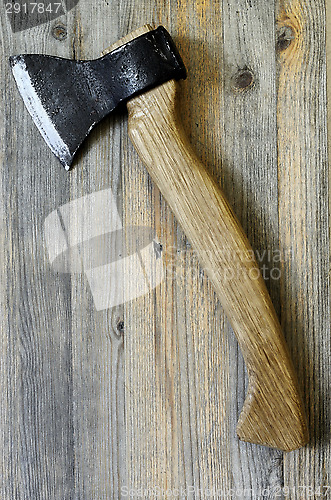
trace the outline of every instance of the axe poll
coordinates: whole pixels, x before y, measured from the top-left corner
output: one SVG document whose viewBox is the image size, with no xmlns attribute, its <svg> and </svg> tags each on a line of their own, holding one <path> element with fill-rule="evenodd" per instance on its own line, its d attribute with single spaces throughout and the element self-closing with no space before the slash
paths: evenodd
<svg viewBox="0 0 331 500">
<path fill-rule="evenodd" d="M 169 205 L 198 255 L 201 264 L 211 281 L 234 331 L 243 354 L 249 377 L 249 387 L 237 427 L 238 437 L 243 440 L 288 451 L 301 447 L 308 441 L 305 415 L 296 376 L 279 322 L 250 245 L 236 217 L 219 186 L 199 160 L 183 131 L 176 103 L 179 87 L 178 80 L 186 77 L 185 67 L 173 40 L 163 27 L 154 29 L 147 25 L 121 40 L 105 52 L 101 58 L 93 61 L 73 61 L 45 55 L 23 55 L 10 57 L 10 62 L 18 87 L 30 114 L 46 142 L 68 171 L 76 152 L 94 125 L 122 103 L 127 104 L 129 134 L 139 156 Z M 224 279 L 225 270 L 231 279 Z"/>
</svg>

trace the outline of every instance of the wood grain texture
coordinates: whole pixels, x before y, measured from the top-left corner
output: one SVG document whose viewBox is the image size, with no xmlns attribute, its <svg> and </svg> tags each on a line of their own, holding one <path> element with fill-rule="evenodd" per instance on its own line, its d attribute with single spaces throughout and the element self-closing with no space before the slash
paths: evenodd
<svg viewBox="0 0 331 500">
<path fill-rule="evenodd" d="M 297 382 L 280 326 L 250 245 L 223 193 L 198 159 L 183 132 L 179 114 L 177 98 L 178 87 L 175 81 L 171 81 L 129 101 L 129 135 L 142 161 L 171 208 L 197 254 L 201 265 L 211 281 L 229 320 L 233 327 L 244 356 L 250 378 L 247 399 L 239 419 L 237 433 L 242 440 L 290 451 L 306 444 L 308 438 L 304 413 Z"/>
<path fill-rule="evenodd" d="M 224 190 L 240 221 L 253 247 L 261 269 L 265 270 L 264 275 L 268 289 L 277 312 L 279 312 L 279 280 L 270 278 L 272 270 L 277 273 L 279 263 L 277 258 L 278 246 L 278 196 L 276 98 L 275 41 L 274 2 L 255 2 L 248 5 L 244 2 L 223 2 L 223 50 L 220 110 L 222 158 L 220 177 Z M 259 450 L 249 445 L 244 446 L 233 441 L 231 445 L 231 454 L 234 467 L 234 481 L 253 491 L 266 487 L 270 498 L 282 493 L 283 481 L 283 455 L 275 450 Z M 230 377 L 230 391 L 233 396 L 230 401 L 229 426 L 234 436 L 235 424 L 234 419 L 239 417 L 239 412 L 247 391 L 247 384 L 238 386 L 238 380 L 246 378 L 243 359 L 238 353 L 238 346 L 229 330 L 229 352 L 230 366 L 239 375 L 235 378 Z M 251 76 L 252 83 L 248 84 Z"/>
<path fill-rule="evenodd" d="M 188 498 L 206 498 L 206 489 L 246 491 L 242 498 L 274 498 L 304 498 L 329 485 L 330 439 L 328 432 L 330 371 L 328 256 L 325 72 L 325 1 L 275 2 L 225 0 L 193 2 L 138 0 L 93 3 L 81 0 L 75 9 L 55 22 L 13 35 L 2 6 L 0 41 L 1 61 L 1 84 L 5 97 L 0 103 L 3 119 L 0 123 L 0 180 L 3 217 L 1 235 L 1 363 L 0 368 L 1 406 L 1 499 L 122 499 L 121 487 L 197 488 Z M 299 452 L 285 453 L 238 441 L 234 431 L 248 386 L 244 363 L 233 334 L 211 286 L 187 240 L 130 144 L 124 116 L 109 118 L 93 132 L 78 157 L 74 171 L 66 175 L 41 140 L 19 98 L 6 59 L 9 55 L 24 52 L 41 52 L 68 57 L 95 58 L 109 45 L 145 23 L 164 24 L 177 42 L 191 76 L 181 84 L 180 109 L 186 132 L 200 159 L 219 180 L 263 265 L 280 270 L 282 279 L 266 280 L 298 371 L 310 424 L 311 444 Z M 42 234 L 44 218 L 53 210 L 77 197 L 110 187 L 118 195 L 125 225 L 144 224 L 154 228 L 163 246 L 166 279 L 158 289 L 118 310 L 95 312 L 86 277 L 55 274 L 47 260 Z M 69 35 L 62 42 L 53 38 L 51 28 L 60 22 L 66 26 Z M 275 19 L 301 27 L 292 40 L 292 31 L 276 31 Z M 249 75 L 238 74 L 247 68 L 254 74 L 254 85 L 248 87 Z M 263 252 L 281 250 L 281 262 Z M 126 333 L 117 332 L 117 325 L 124 317 Z"/>
<path fill-rule="evenodd" d="M 174 80 L 128 101 L 129 118 L 128 125 L 129 135 L 139 156 L 184 230 L 198 255 L 200 264 L 211 281 L 237 337 L 245 359 L 250 379 L 248 394 L 238 423 L 237 434 L 243 440 L 289 451 L 305 445 L 308 438 L 305 416 L 296 378 L 280 326 L 252 249 L 223 193 L 194 152 L 185 135 L 179 115 L 178 98 L 179 86 Z M 137 37 L 154 29 L 149 24 L 125 37 L 104 51 L 104 55 Z"/>
<path fill-rule="evenodd" d="M 329 241 L 327 195 L 328 182 L 326 92 L 325 2 L 317 1 L 310 5 L 299 1 L 283 1 L 279 6 L 277 19 L 280 28 L 288 27 L 293 38 L 279 55 L 278 70 L 278 101 L 277 106 L 278 128 L 278 146 L 280 247 L 283 257 L 283 277 L 281 284 L 281 318 L 304 389 L 311 435 L 310 446 L 301 452 L 286 456 L 284 463 L 285 482 L 294 490 L 307 481 L 307 469 L 311 477 L 309 483 L 313 490 L 325 492 L 330 479 L 330 399 L 328 395 L 330 384 L 330 343 L 329 276 Z M 315 19 L 319 19 L 318 30 L 315 25 Z M 290 497 L 295 499 L 295 494 L 291 493 Z"/>
</svg>

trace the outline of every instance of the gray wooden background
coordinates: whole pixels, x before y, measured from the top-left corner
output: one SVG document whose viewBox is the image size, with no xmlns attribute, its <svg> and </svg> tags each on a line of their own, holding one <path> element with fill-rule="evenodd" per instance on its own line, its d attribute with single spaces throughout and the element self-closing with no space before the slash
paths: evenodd
<svg viewBox="0 0 331 500">
<path fill-rule="evenodd" d="M 147 489 L 142 498 L 158 498 L 157 491 L 179 489 L 177 498 L 291 498 L 330 498 L 330 381 L 329 254 L 325 16 L 325 0 L 289 0 L 109 0 L 82 1 L 62 18 L 14 34 L 2 3 L 0 41 L 1 59 L 0 182 L 1 196 L 0 269 L 1 297 L 0 402 L 1 500 L 61 499 L 94 500 L 114 499 L 139 497 L 139 488 Z M 244 400 L 247 382 L 243 360 L 230 326 L 190 246 L 162 197 L 150 180 L 128 139 L 125 115 L 112 116 L 94 130 L 80 152 L 73 171 L 66 174 L 41 139 L 18 94 L 7 60 L 9 55 L 25 52 L 44 53 L 79 59 L 96 58 L 110 44 L 145 23 L 162 24 L 174 35 L 188 69 L 188 79 L 183 82 L 180 103 L 185 128 L 199 155 L 223 187 L 266 271 L 267 283 L 282 324 L 299 377 L 309 421 L 310 444 L 290 454 L 237 441 L 235 427 Z M 151 225 L 162 244 L 166 273 L 164 283 L 149 294 L 120 307 L 96 312 L 85 275 L 58 274 L 49 263 L 43 235 L 45 219 L 50 213 L 71 200 L 108 188 L 116 193 L 124 224 Z"/>
</svg>

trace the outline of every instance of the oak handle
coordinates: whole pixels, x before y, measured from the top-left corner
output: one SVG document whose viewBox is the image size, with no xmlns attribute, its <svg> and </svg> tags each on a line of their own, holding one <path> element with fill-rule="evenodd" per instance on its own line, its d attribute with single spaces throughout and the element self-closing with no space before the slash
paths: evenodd
<svg viewBox="0 0 331 500">
<path fill-rule="evenodd" d="M 173 80 L 128 101 L 129 131 L 132 142 L 154 181 L 167 201 L 199 257 L 200 262 L 210 279 L 236 335 L 245 360 L 249 378 L 249 388 L 237 428 L 237 433 L 240 439 L 289 451 L 303 446 L 307 441 L 307 430 L 304 412 L 297 381 L 281 328 L 249 243 L 237 219 L 225 198 L 223 193 L 197 157 L 187 139 L 176 111 L 176 99 L 178 84 Z"/>
</svg>

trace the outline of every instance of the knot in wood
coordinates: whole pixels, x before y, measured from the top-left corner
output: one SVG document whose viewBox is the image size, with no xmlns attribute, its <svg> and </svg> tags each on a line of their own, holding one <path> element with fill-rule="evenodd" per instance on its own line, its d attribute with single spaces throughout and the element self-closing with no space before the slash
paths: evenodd
<svg viewBox="0 0 331 500">
<path fill-rule="evenodd" d="M 254 83 L 254 77 L 253 73 L 249 68 L 245 67 L 246 68 L 241 69 L 233 76 L 232 81 L 232 86 L 235 91 L 244 91 L 252 87 Z"/>
<path fill-rule="evenodd" d="M 291 43 L 295 38 L 295 36 L 293 28 L 287 25 L 286 25 L 279 27 L 277 31 L 277 35 L 276 48 L 279 52 L 287 49 Z"/>
<path fill-rule="evenodd" d="M 67 37 L 67 27 L 62 24 L 56 24 L 52 29 L 52 34 L 55 39 L 61 41 L 65 40 Z"/>
<path fill-rule="evenodd" d="M 119 334 L 123 334 L 124 332 L 124 321 L 122 320 L 118 322 L 117 325 L 117 330 Z"/>
</svg>

